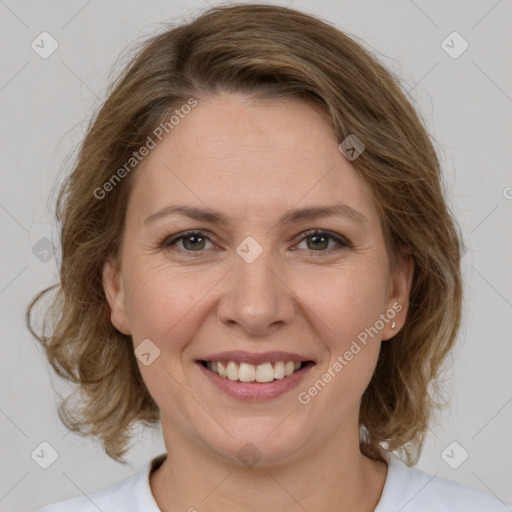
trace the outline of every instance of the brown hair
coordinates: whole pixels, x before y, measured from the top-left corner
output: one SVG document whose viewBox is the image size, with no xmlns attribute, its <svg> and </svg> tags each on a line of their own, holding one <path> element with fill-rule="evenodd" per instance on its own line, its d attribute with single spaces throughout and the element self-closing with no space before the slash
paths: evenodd
<svg viewBox="0 0 512 512">
<path fill-rule="evenodd" d="M 113 328 L 102 282 L 102 268 L 108 257 L 117 258 L 134 170 L 113 186 L 106 197 L 97 200 L 95 191 L 103 187 L 168 117 L 171 112 L 193 98 L 201 99 L 219 92 L 241 92 L 255 98 L 290 98 L 312 102 L 327 113 L 340 143 L 352 133 L 366 145 L 365 151 L 352 163 L 373 196 L 379 212 L 391 263 L 395 264 L 400 250 L 406 246 L 416 260 L 406 324 L 390 341 L 383 343 L 374 375 L 363 396 L 360 409 L 361 451 L 370 458 L 382 459 L 383 451 L 403 451 L 408 465 L 417 463 L 434 407 L 442 407 L 439 382 L 442 366 L 457 337 L 461 314 L 460 234 L 444 198 L 439 162 L 431 140 L 409 100 L 402 91 L 398 80 L 357 42 L 328 23 L 292 9 L 275 5 L 235 5 L 212 8 L 187 24 L 178 25 L 148 39 L 110 89 L 108 97 L 90 125 L 78 153 L 73 170 L 60 188 L 55 215 L 61 226 L 62 257 L 59 283 L 40 292 L 27 307 L 26 319 L 29 329 L 42 345 L 50 363 L 59 376 L 76 385 L 75 392 L 58 405 L 59 417 L 70 430 L 99 438 L 108 456 L 123 463 L 133 424 L 158 425 L 159 410 L 141 378 L 130 337 Z M 56 296 L 44 314 L 43 332 L 47 332 L 46 320 L 53 320 L 49 335 L 36 335 L 31 325 L 31 310 L 43 295 L 58 286 Z M 69 400 L 79 391 L 81 395 L 74 405 Z"/>
</svg>

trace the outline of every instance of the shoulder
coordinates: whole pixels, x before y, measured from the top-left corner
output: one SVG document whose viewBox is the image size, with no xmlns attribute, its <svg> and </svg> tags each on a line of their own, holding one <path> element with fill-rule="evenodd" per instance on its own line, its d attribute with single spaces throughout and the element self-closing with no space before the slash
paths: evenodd
<svg viewBox="0 0 512 512">
<path fill-rule="evenodd" d="M 469 486 L 443 478 L 435 477 L 432 481 L 432 487 L 430 493 L 427 492 L 427 500 L 431 505 L 436 504 L 438 510 L 445 510 L 453 512 L 463 511 L 466 512 L 505 512 L 509 507 L 502 501 L 496 497 Z"/>
<path fill-rule="evenodd" d="M 39 509 L 34 512 L 97 512 L 100 510 L 103 512 L 117 512 L 121 510 L 124 512 L 160 512 L 152 495 L 149 483 L 149 476 L 150 472 L 157 464 L 161 462 L 163 456 L 158 456 L 147 463 L 140 472 L 132 476 L 98 491 L 77 497 L 68 499 L 51 504 Z"/>
<path fill-rule="evenodd" d="M 110 486 L 95 492 L 77 497 L 67 499 L 44 507 L 35 512 L 98 512 L 98 510 L 105 512 L 110 512 L 118 509 L 125 510 L 135 510 L 129 506 L 133 506 L 137 475 L 133 477 L 129 478 Z"/>
<path fill-rule="evenodd" d="M 467 485 L 426 473 L 418 469 L 409 467 L 393 454 L 388 454 L 388 475 L 379 504 L 374 512 L 389 512 L 399 510 L 406 512 L 425 512 L 429 511 L 444 512 L 505 512 L 512 509 L 498 498 Z"/>
</svg>

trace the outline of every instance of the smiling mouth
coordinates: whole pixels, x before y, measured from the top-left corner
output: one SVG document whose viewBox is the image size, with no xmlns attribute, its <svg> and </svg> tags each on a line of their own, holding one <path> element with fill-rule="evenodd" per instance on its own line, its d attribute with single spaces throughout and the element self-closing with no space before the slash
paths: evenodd
<svg viewBox="0 0 512 512">
<path fill-rule="evenodd" d="M 200 360 L 199 362 L 203 367 L 224 378 L 234 381 L 248 383 L 252 382 L 259 383 L 266 383 L 278 380 L 283 379 L 301 371 L 305 368 L 316 364 L 312 361 L 277 361 L 273 363 L 267 362 L 257 365 L 242 362 L 238 363 L 234 361 L 210 361 Z"/>
</svg>

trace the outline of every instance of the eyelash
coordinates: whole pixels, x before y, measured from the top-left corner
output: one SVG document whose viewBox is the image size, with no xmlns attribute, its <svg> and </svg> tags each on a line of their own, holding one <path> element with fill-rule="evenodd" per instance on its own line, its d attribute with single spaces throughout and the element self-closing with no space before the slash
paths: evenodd
<svg viewBox="0 0 512 512">
<path fill-rule="evenodd" d="M 309 250 L 307 251 L 315 256 L 325 254 L 330 254 L 346 248 L 353 248 L 352 244 L 344 237 L 338 236 L 328 231 L 322 230 L 314 229 L 302 233 L 302 238 L 297 242 L 299 243 L 311 236 L 320 235 L 327 236 L 336 242 L 339 246 L 330 249 L 314 251 L 315 250 Z M 158 247 L 165 249 L 169 249 L 177 242 L 188 237 L 195 235 L 205 238 L 211 242 L 211 241 L 204 231 L 198 230 L 189 230 L 170 237 L 165 238 Z M 196 251 L 192 251 L 185 249 L 178 249 L 181 251 L 188 253 L 198 253 L 197 256 L 202 256 L 205 249 L 203 249 Z"/>
</svg>

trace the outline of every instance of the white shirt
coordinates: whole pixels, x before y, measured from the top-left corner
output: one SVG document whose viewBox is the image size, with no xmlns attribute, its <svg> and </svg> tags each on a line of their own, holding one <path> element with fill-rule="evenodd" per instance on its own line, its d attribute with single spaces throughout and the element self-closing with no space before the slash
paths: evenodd
<svg viewBox="0 0 512 512">
<path fill-rule="evenodd" d="M 386 453 L 388 472 L 380 500 L 374 512 L 510 512 L 509 506 L 499 499 L 469 486 L 446 479 L 430 475 L 418 469 L 409 467 L 393 454 Z M 139 473 L 103 489 L 89 494 L 61 501 L 37 510 L 36 512 L 107 512 L 161 512 L 153 497 L 149 482 L 149 474 L 162 463 L 167 454 L 162 454 L 149 461 Z M 196 504 L 199 511 L 200 506 Z"/>
</svg>

